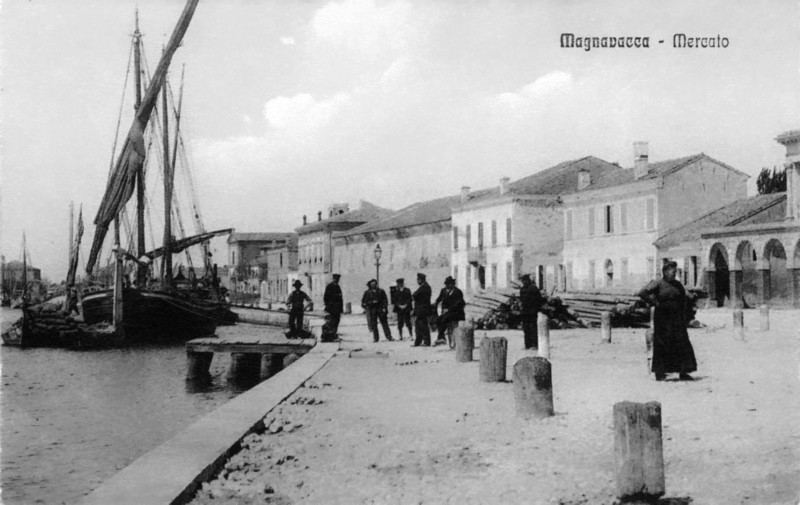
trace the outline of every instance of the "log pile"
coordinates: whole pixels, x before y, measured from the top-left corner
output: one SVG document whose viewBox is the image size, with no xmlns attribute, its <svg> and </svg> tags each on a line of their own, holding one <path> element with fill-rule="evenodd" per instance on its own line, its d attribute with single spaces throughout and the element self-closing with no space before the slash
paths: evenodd
<svg viewBox="0 0 800 505">
<path fill-rule="evenodd" d="M 596 293 L 559 293 L 558 297 L 543 295 L 545 302 L 540 311 L 548 316 L 550 329 L 561 329 L 579 327 L 600 326 L 602 313 L 610 312 L 612 327 L 636 327 L 645 328 L 650 326 L 650 304 L 636 295 Z M 493 292 L 486 292 L 474 295 L 468 299 L 466 309 L 467 319 L 474 318 L 478 329 L 515 329 L 521 327 L 520 304 L 517 294 L 511 289 Z M 686 313 L 688 325 L 693 326 L 697 309 L 697 300 L 709 297 L 705 291 L 698 289 L 687 289 L 688 304 Z"/>
</svg>

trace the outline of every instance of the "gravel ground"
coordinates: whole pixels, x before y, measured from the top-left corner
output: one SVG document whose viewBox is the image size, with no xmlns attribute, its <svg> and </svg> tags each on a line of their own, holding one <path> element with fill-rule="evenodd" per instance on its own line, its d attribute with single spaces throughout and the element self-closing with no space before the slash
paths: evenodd
<svg viewBox="0 0 800 505">
<path fill-rule="evenodd" d="M 615 504 L 612 408 L 617 401 L 659 401 L 662 405 L 665 468 L 667 493 L 661 504 L 796 504 L 800 495 L 800 434 L 797 429 L 800 388 L 798 384 L 798 334 L 800 311 L 772 311 L 772 331 L 758 331 L 758 311 L 745 311 L 746 341 L 734 340 L 730 312 L 716 309 L 699 312 L 697 318 L 708 327 L 689 331 L 700 366 L 694 382 L 671 380 L 657 384 L 647 372 L 643 330 L 614 330 L 611 344 L 600 343 L 599 329 L 551 331 L 551 344 L 555 416 L 539 421 L 523 421 L 515 416 L 512 383 L 480 383 L 478 362 L 456 364 L 453 351 L 445 348 L 411 348 L 408 341 L 371 343 L 365 328 L 346 327 L 342 350 L 326 366 L 265 418 L 266 432 L 246 437 L 243 450 L 231 458 L 217 478 L 203 485 L 192 504 L 310 503 L 315 504 Z M 488 336 L 505 336 L 509 339 L 508 379 L 515 360 L 525 356 L 519 331 L 494 331 Z M 476 341 L 485 333 L 477 330 Z"/>
</svg>

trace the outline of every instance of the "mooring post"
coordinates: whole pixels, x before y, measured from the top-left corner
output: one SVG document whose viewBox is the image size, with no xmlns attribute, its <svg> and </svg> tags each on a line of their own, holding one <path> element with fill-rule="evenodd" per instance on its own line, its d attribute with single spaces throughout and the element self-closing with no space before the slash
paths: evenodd
<svg viewBox="0 0 800 505">
<path fill-rule="evenodd" d="M 187 374 L 186 379 L 189 380 L 204 379 L 210 377 L 210 368 L 213 358 L 213 352 L 199 352 L 187 351 Z"/>
<path fill-rule="evenodd" d="M 260 362 L 260 355 L 252 353 L 231 353 L 231 360 L 227 376 L 228 380 L 235 381 L 245 381 L 252 380 L 259 376 Z"/>
<path fill-rule="evenodd" d="M 546 314 L 540 312 L 537 316 L 538 346 L 538 356 L 543 358 L 550 359 L 550 348 L 549 325 L 549 320 Z"/>
<path fill-rule="evenodd" d="M 352 312 L 352 306 L 351 302 L 346 302 L 344 308 L 344 314 L 351 314 Z"/>
<path fill-rule="evenodd" d="M 480 380 L 484 382 L 501 382 L 506 380 L 507 340 L 505 337 L 485 337 L 481 340 L 480 353 L 480 367 L 479 365 Z"/>
<path fill-rule="evenodd" d="M 517 415 L 526 419 L 540 419 L 554 415 L 552 387 L 551 366 L 547 359 L 538 357 L 525 357 L 516 362 L 513 368 L 513 388 Z"/>
<path fill-rule="evenodd" d="M 744 340 L 743 310 L 738 308 L 733 310 L 733 321 L 734 337 L 739 340 Z"/>
<path fill-rule="evenodd" d="M 601 315 L 601 341 L 604 343 L 611 343 L 611 313 L 607 311 L 603 311 Z"/>
<path fill-rule="evenodd" d="M 455 340 L 456 362 L 469 362 L 473 361 L 474 337 L 474 332 L 472 328 L 467 326 L 460 326 L 454 329 L 453 337 Z"/>
<path fill-rule="evenodd" d="M 769 316 L 770 310 L 768 304 L 760 305 L 760 331 L 769 331 L 770 327 Z"/>
<path fill-rule="evenodd" d="M 623 401 L 615 404 L 613 408 L 616 481 L 617 497 L 623 502 L 640 501 L 652 503 L 665 493 L 665 484 L 662 435 L 661 404 L 657 402 L 639 403 Z"/>
</svg>

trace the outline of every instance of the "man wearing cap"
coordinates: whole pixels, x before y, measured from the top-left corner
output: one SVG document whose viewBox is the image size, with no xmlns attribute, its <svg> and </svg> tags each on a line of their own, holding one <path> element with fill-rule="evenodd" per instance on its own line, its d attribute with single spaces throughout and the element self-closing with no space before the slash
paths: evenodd
<svg viewBox="0 0 800 505">
<path fill-rule="evenodd" d="M 444 281 L 445 286 L 441 291 L 435 302 L 436 307 L 441 303 L 442 307 L 442 312 L 437 321 L 438 335 L 435 345 L 439 345 L 447 343 L 445 336 L 446 330 L 450 336 L 453 330 L 457 325 L 459 321 L 465 320 L 465 302 L 462 291 L 456 287 L 455 279 L 450 275 Z"/>
<path fill-rule="evenodd" d="M 385 291 L 379 288 L 377 284 L 377 280 L 373 279 L 367 283 L 368 288 L 364 293 L 362 297 L 362 305 L 367 315 L 373 334 L 374 342 L 379 342 L 378 321 L 380 321 L 386 340 L 393 341 L 388 323 L 387 317 L 388 307 L 388 299 Z"/>
<path fill-rule="evenodd" d="M 525 349 L 538 349 L 538 332 L 537 321 L 538 313 L 544 301 L 538 288 L 533 282 L 529 274 L 525 274 L 519 279 L 523 282 L 520 291 L 520 300 Z"/>
<path fill-rule="evenodd" d="M 293 338 L 299 338 L 303 324 L 303 317 L 306 306 L 305 302 L 311 303 L 310 297 L 300 289 L 302 283 L 299 279 L 294 281 L 293 285 L 295 289 L 288 297 L 286 304 L 289 311 L 289 331 L 286 337 Z"/>
<path fill-rule="evenodd" d="M 337 334 L 341 315 L 344 307 L 343 302 L 343 297 L 341 287 L 339 286 L 340 274 L 334 273 L 332 276 L 332 282 L 327 285 L 323 297 L 324 309 L 327 314 L 326 318 L 327 322 L 323 329 L 323 340 L 327 341 L 335 339 Z"/>
<path fill-rule="evenodd" d="M 415 318 L 415 323 L 416 337 L 414 346 L 418 346 L 422 345 L 427 346 L 431 346 L 430 335 L 430 328 L 428 319 L 432 313 L 431 306 L 431 301 L 432 291 L 426 280 L 426 276 L 422 273 L 417 273 L 417 281 L 419 288 L 412 294 L 413 302 L 413 311 Z"/>
<path fill-rule="evenodd" d="M 410 336 L 413 337 L 413 332 L 411 324 L 411 317 L 413 301 L 412 294 L 409 288 L 404 287 L 404 278 L 398 278 L 396 281 L 396 288 L 394 291 L 394 311 L 397 315 L 397 319 L 399 339 L 403 341 L 403 326 L 405 325 L 408 330 Z"/>
</svg>

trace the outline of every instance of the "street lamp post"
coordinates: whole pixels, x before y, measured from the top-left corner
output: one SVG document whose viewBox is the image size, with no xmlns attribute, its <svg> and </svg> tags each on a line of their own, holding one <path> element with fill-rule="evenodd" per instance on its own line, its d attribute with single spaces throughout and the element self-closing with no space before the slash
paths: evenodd
<svg viewBox="0 0 800 505">
<path fill-rule="evenodd" d="M 380 261 L 379 261 L 382 255 L 382 251 L 380 245 L 378 244 L 377 243 L 376 247 L 373 252 L 374 254 L 376 269 L 376 281 L 379 286 L 379 273 Z"/>
</svg>

